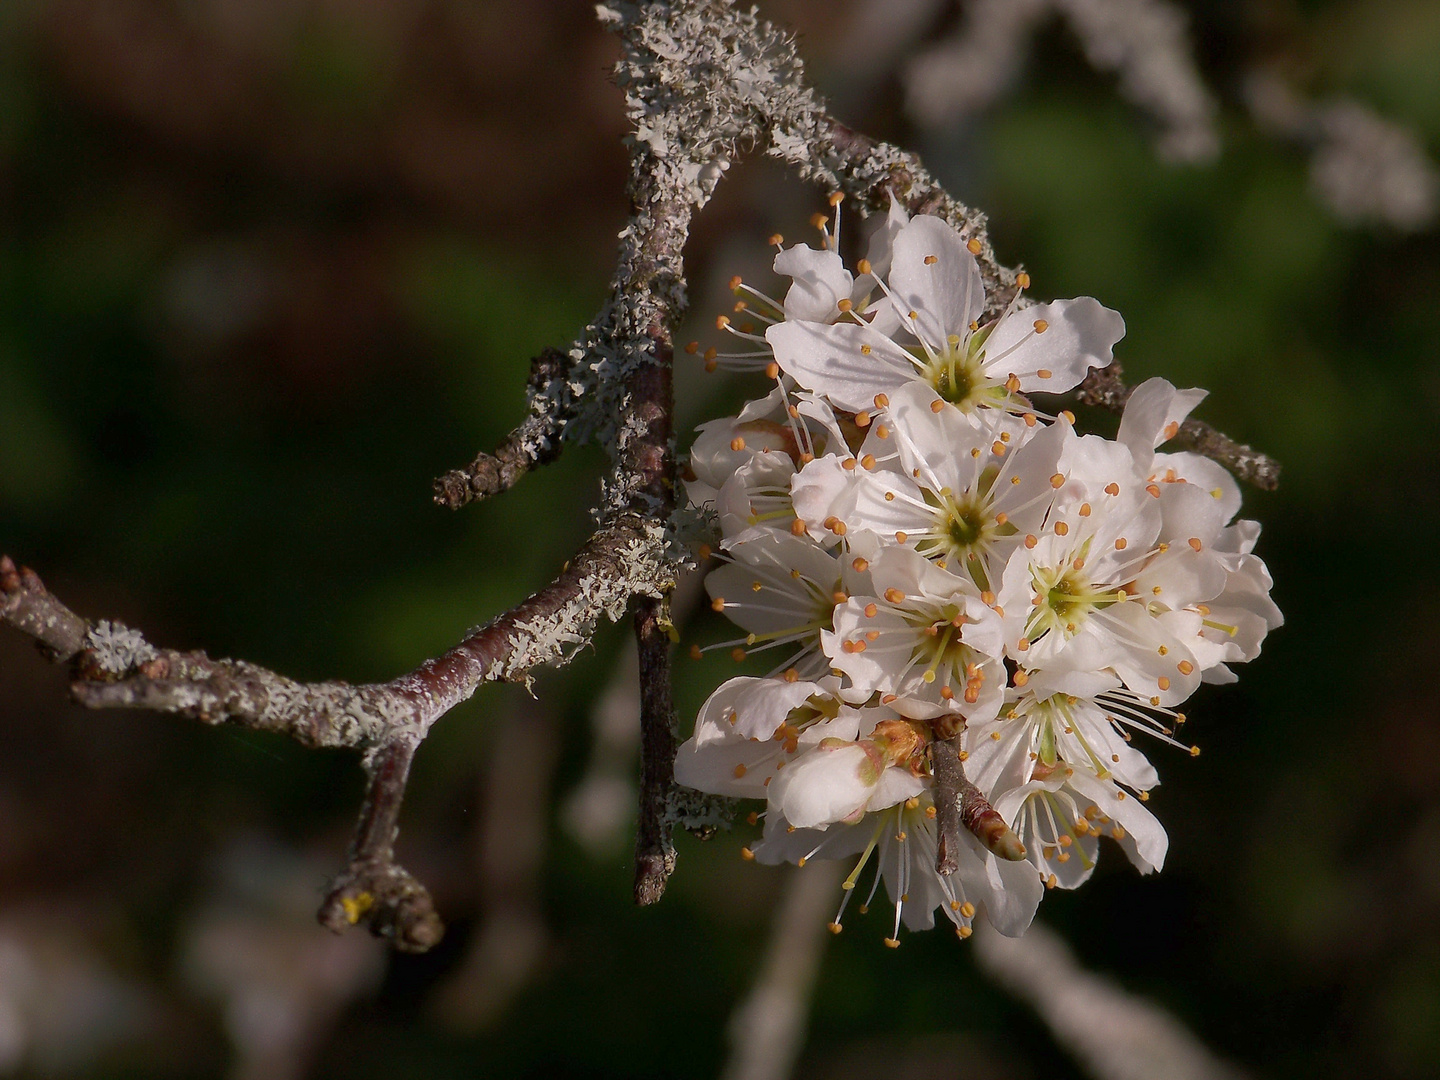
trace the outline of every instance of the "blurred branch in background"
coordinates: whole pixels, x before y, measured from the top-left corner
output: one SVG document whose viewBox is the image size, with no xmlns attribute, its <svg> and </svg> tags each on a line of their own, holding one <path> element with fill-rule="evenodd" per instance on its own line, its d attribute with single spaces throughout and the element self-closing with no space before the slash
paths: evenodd
<svg viewBox="0 0 1440 1080">
<path fill-rule="evenodd" d="M 903 69 L 907 111 L 921 125 L 940 129 L 972 118 L 1018 85 L 1034 37 L 1049 13 L 1060 13 L 1081 43 L 1087 62 L 1098 71 L 1119 73 L 1121 94 L 1158 124 L 1157 151 L 1165 160 L 1190 163 L 1210 162 L 1220 152 L 1216 102 L 1193 58 L 1186 12 L 1166 0 L 969 0 L 952 35 L 925 49 Z M 1306 101 L 1273 72 L 1257 68 L 1241 82 L 1243 102 L 1261 131 L 1311 150 L 1311 182 L 1317 198 L 1347 224 L 1378 222 L 1407 233 L 1423 228 L 1435 219 L 1440 177 L 1416 135 L 1355 100 Z"/>
<path fill-rule="evenodd" d="M 1372 108 L 1347 98 L 1315 103 L 1304 99 L 1274 73 L 1256 69 L 1244 82 L 1244 97 L 1253 117 L 1261 129 L 1311 151 L 1310 180 L 1317 197 L 1347 224 L 1382 223 L 1405 233 L 1423 229 L 1434 221 L 1440 192 L 1440 175 L 1414 133 L 1379 116 Z"/>
<path fill-rule="evenodd" d="M 1122 989 L 1114 981 L 1081 968 L 1066 943 L 1042 924 L 1033 923 L 1022 938 L 1005 938 L 986 924 L 974 936 L 977 964 L 1005 989 L 1035 1010 L 1058 1042 L 1097 1080 L 1242 1080 L 1243 1074 L 1217 1057 L 1169 1013 L 1153 1003 Z"/>
<path fill-rule="evenodd" d="M 964 15 L 953 36 L 921 53 L 907 68 L 904 75 L 909 113 L 922 125 L 937 126 L 958 122 L 990 105 L 1017 82 L 1031 40 L 1047 12 L 1061 13 L 1082 45 L 1087 61 L 1098 71 L 1118 73 L 1121 93 L 1158 124 L 1157 150 L 1165 159 L 1187 162 L 1210 161 L 1220 150 L 1215 125 L 1216 103 L 1206 87 L 1193 59 L 1186 13 L 1166 0 L 973 0 L 964 6 Z"/>
<path fill-rule="evenodd" d="M 583 775 L 562 804 L 559 817 L 566 830 L 594 858 L 602 857 L 617 847 L 634 820 L 636 795 L 636 764 L 640 738 L 640 710 L 638 657 L 634 638 L 627 638 L 610 679 L 590 711 L 591 749 Z M 703 573 L 691 572 L 681 576 L 670 599 L 671 620 L 679 628 L 684 628 L 703 593 Z"/>
<path fill-rule="evenodd" d="M 315 934 L 313 921 L 314 885 L 325 875 L 325 859 L 288 850 L 266 839 L 253 838 L 237 842 L 218 857 L 210 895 L 183 927 L 181 963 L 183 978 L 197 993 L 218 1003 L 233 1053 L 229 1075 L 234 1080 L 296 1080 L 309 1074 L 316 1053 L 328 1040 L 339 1017 L 353 1001 L 372 995 L 385 970 L 385 953 L 380 944 L 360 936 Z"/>
<path fill-rule="evenodd" d="M 469 1032 L 489 1027 L 499 1019 L 517 995 L 534 978 L 544 958 L 549 939 L 541 901 L 541 889 L 550 823 L 552 783 L 560 736 L 554 703 L 512 692 L 512 704 L 496 720 L 489 739 L 489 763 L 480 795 L 481 815 L 475 839 L 479 918 L 462 965 L 439 990 L 434 1005 L 437 1014 L 450 1029 Z"/>
<path fill-rule="evenodd" d="M 787 871 L 782 897 L 776 911 L 769 942 L 751 990 L 731 1015 L 728 1026 L 730 1056 L 721 1075 L 723 1080 L 787 1080 L 805 1042 L 815 983 L 829 936 L 826 927 L 837 898 L 844 867 L 837 861 L 824 860 Z"/>
</svg>

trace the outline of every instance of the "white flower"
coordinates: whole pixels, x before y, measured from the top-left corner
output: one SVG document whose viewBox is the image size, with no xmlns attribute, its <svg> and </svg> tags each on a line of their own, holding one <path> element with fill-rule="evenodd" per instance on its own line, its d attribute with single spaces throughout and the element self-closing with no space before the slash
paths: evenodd
<svg viewBox="0 0 1440 1080">
<path fill-rule="evenodd" d="M 835 679 L 825 683 L 769 678 L 736 677 L 719 687 L 701 708 L 692 737 L 680 746 L 675 765 L 676 782 L 703 791 L 740 798 L 766 798 L 770 781 L 793 757 L 827 737 L 854 740 L 860 724 L 854 710 L 846 711 L 833 694 Z"/>
<path fill-rule="evenodd" d="M 939 401 L 925 387 L 913 383 L 896 391 L 875 427 L 886 429 L 892 450 L 861 455 L 861 468 L 835 468 L 826 457 L 806 465 L 791 483 L 796 512 L 809 523 L 833 518 L 844 523 L 848 536 L 864 531 L 913 549 L 941 566 L 969 576 L 983 592 L 997 586 L 1008 555 L 1027 533 L 1041 529 L 1055 492 L 1050 484 L 1065 442 L 1072 432 L 1067 422 L 1045 426 L 1028 417 L 1033 428 L 969 415 Z"/>
<path fill-rule="evenodd" d="M 986 302 L 978 264 L 958 233 L 938 217 L 920 215 L 897 232 L 886 290 L 901 330 L 891 333 L 879 320 L 827 323 L 788 318 L 769 327 L 764 335 L 781 369 L 807 388 L 826 395 L 839 408 L 857 412 L 870 408 L 877 394 L 891 394 L 910 381 L 923 380 L 944 399 L 967 411 L 982 407 L 1003 407 L 1019 413 L 1030 409 L 1016 394 L 1040 391 L 1063 392 L 1077 386 L 1089 368 L 1108 365 L 1114 344 L 1124 335 L 1123 319 L 1091 298 L 1052 302 L 1020 310 L 1017 298 L 997 320 L 980 326 Z"/>
<path fill-rule="evenodd" d="M 855 686 L 880 690 L 884 701 L 905 715 L 918 718 L 994 716 L 1002 700 L 1006 678 L 1002 662 L 1003 628 L 999 616 L 987 605 L 970 579 L 948 572 L 906 547 L 884 547 L 869 565 L 875 595 L 853 595 L 835 611 L 833 631 L 821 632 L 822 645 L 834 669 L 844 673 Z"/>
<path fill-rule="evenodd" d="M 1047 887 L 1073 888 L 1088 878 L 1095 868 L 1099 838 L 1108 831 L 1142 874 L 1162 868 L 1169 841 L 1157 819 L 1134 797 L 1110 779 L 1101 779 L 1090 771 L 1062 762 L 1053 769 L 1037 767 L 1030 781 L 997 797 L 995 808 L 1011 825 L 1027 848 L 1027 859 L 1038 869 Z"/>
<path fill-rule="evenodd" d="M 811 859 L 861 856 L 843 885 L 844 895 L 831 930 L 838 933 L 846 907 L 872 854 L 877 856 L 873 883 L 859 911 L 866 912 L 883 877 L 894 906 L 894 927 L 885 944 L 897 947 L 900 925 L 916 931 L 933 928 L 936 907 L 952 922 L 961 938 L 970 936 L 973 921 L 983 914 L 1003 935 L 1018 936 L 1029 926 L 1044 889 L 1031 864 L 999 859 L 967 833 L 958 853 L 958 870 L 952 875 L 939 875 L 936 870 L 938 836 L 931 793 L 926 791 L 882 811 L 868 814 L 855 825 L 836 825 L 824 830 L 795 828 L 783 816 L 767 814 L 763 840 L 753 848 L 753 857 L 763 863 L 795 862 L 802 866 Z"/>
<path fill-rule="evenodd" d="M 713 570 L 704 583 L 712 598 L 712 607 L 748 632 L 744 638 L 718 643 L 710 648 L 744 648 L 749 652 L 789 646 L 794 649 L 778 665 L 804 679 L 821 678 L 832 667 L 820 650 L 820 634 L 833 628 L 833 610 L 853 591 L 870 592 L 871 584 L 864 559 L 838 557 L 806 539 L 774 534 L 732 546 L 729 551 L 732 561 Z"/>
<path fill-rule="evenodd" d="M 896 205 L 853 275 L 837 254 L 839 216 L 823 247 L 782 248 L 774 267 L 792 280 L 782 303 L 732 282 L 769 331 L 723 325 L 751 342 L 742 364 L 761 360 L 776 389 L 734 417 L 702 427 L 687 476 L 693 501 L 714 505 L 724 563 L 706 580 L 713 607 L 740 626 L 743 636 L 710 647 L 777 655 L 771 678 L 731 678 L 707 700 L 675 763 L 677 781 L 704 791 L 766 801 L 764 839 L 745 855 L 767 862 L 858 856 L 832 930 L 872 855 L 896 908 L 894 927 L 929 928 L 939 906 L 964 938 L 982 915 L 1008 935 L 1024 931 L 1046 886 L 1074 887 L 1093 872 L 1101 835 L 1111 835 L 1143 873 L 1162 866 L 1168 838 L 1143 804 L 1160 777 L 1131 735 L 1136 730 L 1178 747 L 1179 706 L 1202 681 L 1232 681 L 1231 664 L 1252 659 L 1281 615 L 1269 597 L 1270 574 L 1252 551 L 1260 526 L 1237 518 L 1240 490 L 1223 468 L 1191 452 L 1161 453 L 1204 394 L 1151 379 L 1133 391 L 1116 440 L 1075 433 L 1069 412 L 1054 420 L 1032 408 L 1024 394 L 1071 389 L 1091 366 L 1103 366 L 1124 329 L 1119 316 L 1087 298 L 1022 309 L 1019 293 L 996 321 L 979 325 L 986 303 L 973 249 L 937 217 L 908 218 Z M 938 873 L 934 757 L 943 738 L 962 764 L 954 778 L 966 826 L 953 875 Z M 1025 861 L 999 859 L 979 837 L 998 814 L 1018 835 Z"/>
<path fill-rule="evenodd" d="M 1106 672 L 1040 672 L 1018 675 L 1007 705 L 996 719 L 970 724 L 965 734 L 969 778 L 994 801 L 1003 791 L 1029 783 L 1036 769 L 1049 770 L 1064 762 L 1090 767 L 1101 779 L 1112 778 L 1135 790 L 1147 790 L 1159 783 L 1155 770 L 1143 753 L 1131 746 L 1123 726 L 1138 727 L 1169 741 L 1169 730 L 1136 704 L 1132 695 L 1122 689 L 1118 678 Z"/>
</svg>

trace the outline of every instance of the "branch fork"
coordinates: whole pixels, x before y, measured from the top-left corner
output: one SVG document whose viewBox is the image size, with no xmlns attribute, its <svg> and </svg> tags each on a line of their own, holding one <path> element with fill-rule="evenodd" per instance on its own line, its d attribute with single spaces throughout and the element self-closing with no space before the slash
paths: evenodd
<svg viewBox="0 0 1440 1080">
<path fill-rule="evenodd" d="M 623 230 L 610 298 L 568 350 L 548 349 L 532 361 L 526 418 L 497 448 L 435 481 L 435 501 L 452 509 L 506 491 L 531 469 L 556 458 L 565 442 L 599 441 L 611 457 L 592 536 L 549 585 L 409 673 L 381 684 L 301 683 L 247 662 L 157 648 L 136 631 L 112 622 L 89 623 L 52 596 L 34 573 L 0 557 L 0 620 L 36 641 L 51 660 L 72 665 L 74 698 L 87 708 L 143 708 L 288 734 L 305 745 L 363 749 L 368 786 L 349 862 L 325 896 L 319 919 L 334 929 L 363 923 L 402 950 L 423 951 L 443 932 L 429 895 L 393 858 L 400 806 L 414 753 L 434 722 L 488 681 L 525 681 L 538 666 L 563 663 L 591 639 L 601 619 L 618 620 L 632 605 L 640 654 L 643 758 L 635 895 L 642 905 L 659 899 L 674 863 L 670 823 L 685 819 L 672 775 L 676 741 L 665 602 L 686 559 L 675 541 L 676 481 L 671 380 L 673 332 L 687 313 L 683 255 L 693 215 L 704 207 L 739 146 L 754 146 L 825 190 L 850 195 L 863 212 L 885 209 L 894 196 L 913 213 L 935 213 L 975 242 L 992 316 L 1013 296 L 1017 272 L 996 262 L 982 215 L 951 198 L 913 155 L 861 135 L 832 118 L 806 83 L 793 40 L 730 0 L 651 0 L 600 5 L 599 16 L 622 40 L 617 77 L 632 125 L 629 222 Z M 955 741 L 933 743 L 942 872 L 952 872 L 962 827 L 1003 858 L 1020 858 L 1024 848 L 965 777 Z M 1274 486 L 1274 462 L 1189 420 L 1181 438 L 1260 486 Z M 1112 408 L 1128 393 L 1117 366 L 1086 381 L 1081 398 Z"/>
</svg>

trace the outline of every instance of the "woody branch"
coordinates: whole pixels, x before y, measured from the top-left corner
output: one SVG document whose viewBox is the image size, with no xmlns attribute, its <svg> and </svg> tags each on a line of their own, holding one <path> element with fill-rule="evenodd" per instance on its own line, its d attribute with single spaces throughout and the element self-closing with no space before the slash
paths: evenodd
<svg viewBox="0 0 1440 1080">
<path fill-rule="evenodd" d="M 436 501 L 451 507 L 503 492 L 535 465 L 554 459 L 564 442 L 600 441 L 611 458 L 592 535 L 551 584 L 467 636 L 446 653 L 385 684 L 299 683 L 257 665 L 156 647 L 138 632 L 108 621 L 89 622 L 48 593 L 35 574 L 0 561 L 0 619 L 38 642 L 53 660 L 71 665 L 73 698 L 88 708 L 145 708 L 290 735 L 305 745 L 363 749 L 369 782 L 355 843 L 321 910 L 327 926 L 363 923 L 401 948 L 422 950 L 439 938 L 440 925 L 425 889 L 394 862 L 393 847 L 410 760 L 434 722 L 488 681 L 525 681 L 536 667 L 563 663 L 590 640 L 601 618 L 618 619 L 634 600 L 641 659 L 644 762 L 635 897 L 644 904 L 659 898 L 674 861 L 668 828 L 679 815 L 673 784 L 674 716 L 670 700 L 666 599 L 685 560 L 673 528 L 676 503 L 670 368 L 672 336 L 687 310 L 682 255 L 691 223 L 740 147 L 754 147 L 787 163 L 805 180 L 852 197 L 864 214 L 898 199 L 913 213 L 937 213 L 974 241 L 993 312 L 1010 300 L 1017 272 L 996 262 L 982 216 L 947 195 L 913 155 L 854 132 L 829 115 L 805 79 L 793 40 L 729 0 L 653 0 L 600 6 L 599 15 L 620 36 L 623 52 L 616 74 L 631 122 L 631 216 L 621 234 L 620 255 L 609 298 L 594 322 L 566 352 L 547 351 L 533 363 L 526 420 L 494 451 L 436 481 Z M 1198 441 L 1196 448 L 1247 475 L 1223 442 Z M 957 759 L 953 779 L 941 784 L 937 800 L 960 802 L 965 778 Z M 1126 392 L 1117 375 L 1109 393 Z M 968 825 L 980 810 L 958 815 Z"/>
</svg>

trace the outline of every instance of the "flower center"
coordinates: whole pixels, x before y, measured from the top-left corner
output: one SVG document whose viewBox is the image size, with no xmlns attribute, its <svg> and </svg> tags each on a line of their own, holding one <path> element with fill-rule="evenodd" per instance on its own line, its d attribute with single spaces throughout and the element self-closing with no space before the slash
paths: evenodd
<svg viewBox="0 0 1440 1080">
<path fill-rule="evenodd" d="M 1033 642 L 1051 630 L 1063 631 L 1067 636 L 1076 633 L 1079 627 L 1093 611 L 1108 607 L 1124 599 L 1123 592 L 1097 588 L 1068 562 L 1057 569 L 1032 568 L 1033 609 L 1026 628 L 1026 637 Z"/>
<path fill-rule="evenodd" d="M 997 406 L 1009 396 L 1001 381 L 987 377 L 983 368 L 984 344 L 989 335 L 989 327 L 967 335 L 965 342 L 952 335 L 941 352 L 924 354 L 926 378 L 943 399 L 967 413 L 982 405 Z"/>
</svg>

